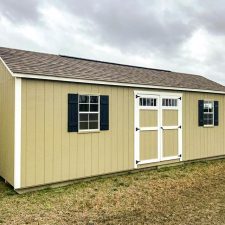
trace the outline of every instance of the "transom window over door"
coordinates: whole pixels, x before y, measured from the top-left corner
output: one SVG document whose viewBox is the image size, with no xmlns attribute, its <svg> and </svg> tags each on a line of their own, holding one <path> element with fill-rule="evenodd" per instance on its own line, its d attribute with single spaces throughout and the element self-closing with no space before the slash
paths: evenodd
<svg viewBox="0 0 225 225">
<path fill-rule="evenodd" d="M 93 95 L 79 95 L 79 130 L 85 131 L 86 130 L 99 130 L 99 96 Z"/>
<path fill-rule="evenodd" d="M 145 97 L 141 97 L 139 101 L 139 105 L 141 106 L 148 107 L 156 107 L 157 105 L 157 99 L 155 98 Z"/>
</svg>

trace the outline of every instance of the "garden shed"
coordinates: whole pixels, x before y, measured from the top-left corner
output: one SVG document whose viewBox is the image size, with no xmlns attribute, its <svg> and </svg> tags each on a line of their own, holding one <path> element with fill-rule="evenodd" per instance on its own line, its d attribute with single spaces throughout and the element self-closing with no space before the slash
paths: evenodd
<svg viewBox="0 0 225 225">
<path fill-rule="evenodd" d="M 34 52 L 0 47 L 0 176 L 13 186 L 17 192 L 34 188 L 73 181 L 78 179 L 139 169 L 149 167 L 193 160 L 221 157 L 225 156 L 225 87 L 202 76 L 173 72 L 166 70 L 155 69 L 97 61 L 66 56 Z"/>
</svg>

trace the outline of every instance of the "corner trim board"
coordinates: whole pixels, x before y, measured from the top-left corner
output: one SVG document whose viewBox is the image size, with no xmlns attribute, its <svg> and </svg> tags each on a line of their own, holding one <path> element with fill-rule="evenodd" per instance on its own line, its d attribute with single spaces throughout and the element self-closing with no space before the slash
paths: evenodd
<svg viewBox="0 0 225 225">
<path fill-rule="evenodd" d="M 14 128 L 14 189 L 22 188 L 21 187 L 21 98 L 22 96 L 21 91 L 22 91 L 21 87 L 22 83 L 22 79 L 20 78 L 15 78 L 15 103 Z"/>
</svg>

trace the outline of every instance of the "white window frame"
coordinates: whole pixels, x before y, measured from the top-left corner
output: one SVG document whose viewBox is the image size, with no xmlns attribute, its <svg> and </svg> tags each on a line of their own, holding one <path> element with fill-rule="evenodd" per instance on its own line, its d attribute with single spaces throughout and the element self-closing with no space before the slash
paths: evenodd
<svg viewBox="0 0 225 225">
<path fill-rule="evenodd" d="M 86 132 L 93 132 L 100 131 L 100 95 L 96 94 L 87 94 L 81 93 L 83 94 L 78 94 L 78 131 L 79 133 Z M 80 119 L 80 114 L 98 114 L 98 129 L 80 129 L 80 122 L 81 122 Z M 90 108 L 89 106 L 89 111 L 80 111 L 80 104 L 85 104 L 90 106 L 92 104 L 97 104 L 98 106 L 98 111 L 92 112 L 91 113 Z M 89 101 L 88 103 L 80 103 L 80 96 L 89 96 Z M 91 103 L 90 101 L 90 97 L 92 97 L 93 96 L 98 97 L 98 103 Z M 89 115 L 88 117 L 88 127 L 89 125 Z M 84 122 L 85 122 L 84 120 L 83 123 Z"/>
<path fill-rule="evenodd" d="M 202 126 L 207 127 L 214 127 L 214 100 L 204 100 L 203 105 L 203 121 L 204 125 Z M 204 119 L 205 115 L 210 115 L 208 114 L 212 114 L 212 124 L 205 124 L 205 120 Z M 206 112 L 204 111 L 205 107 L 205 103 L 212 103 L 213 108 L 212 106 L 212 112 Z"/>
<path fill-rule="evenodd" d="M 144 106 L 140 106 L 140 99 L 138 99 L 139 109 L 144 110 L 150 110 L 148 109 L 154 110 L 158 110 L 159 103 L 159 99 L 154 95 L 145 95 L 147 96 L 142 95 L 141 98 L 146 98 L 147 100 L 147 98 L 151 99 L 155 99 L 156 101 L 156 106 L 146 106 L 148 105 Z"/>
<path fill-rule="evenodd" d="M 161 105 L 162 109 L 177 110 L 179 109 L 179 105 L 178 98 L 181 98 L 178 96 L 163 96 L 161 101 Z M 177 105 L 175 106 L 163 106 L 163 100 L 166 99 L 172 99 L 177 100 Z"/>
</svg>

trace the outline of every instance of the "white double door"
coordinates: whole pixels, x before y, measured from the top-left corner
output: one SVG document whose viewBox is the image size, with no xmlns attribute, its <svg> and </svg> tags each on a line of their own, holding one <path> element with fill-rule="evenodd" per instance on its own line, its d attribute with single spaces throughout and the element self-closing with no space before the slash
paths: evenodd
<svg viewBox="0 0 225 225">
<path fill-rule="evenodd" d="M 168 160 L 182 159 L 182 95 L 178 94 L 164 93 L 165 94 L 158 93 L 154 94 L 147 92 L 135 92 L 135 166 L 142 164 L 158 162 Z"/>
</svg>

